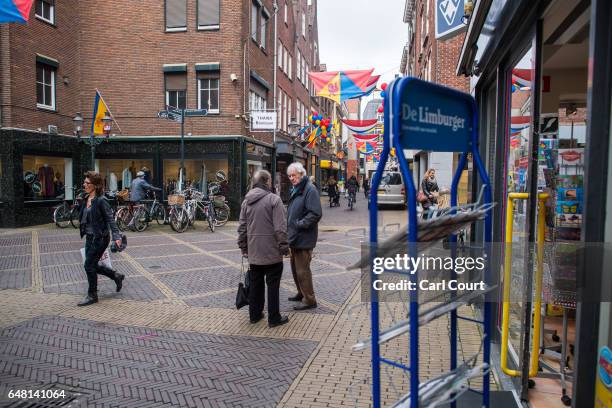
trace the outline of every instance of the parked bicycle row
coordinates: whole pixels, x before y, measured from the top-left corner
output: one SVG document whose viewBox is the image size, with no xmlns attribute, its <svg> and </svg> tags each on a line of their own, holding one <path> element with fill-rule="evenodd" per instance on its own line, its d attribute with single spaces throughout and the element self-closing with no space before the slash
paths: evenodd
<svg viewBox="0 0 612 408">
<path fill-rule="evenodd" d="M 189 188 L 175 192 L 168 196 L 167 205 L 160 201 L 156 191 L 149 191 L 144 199 L 131 199 L 129 191 L 125 190 L 116 193 L 106 192 L 103 197 L 111 204 L 117 225 L 121 231 L 131 230 L 139 232 L 145 231 L 152 222 L 161 225 L 169 225 L 175 231 L 181 233 L 195 226 L 196 221 L 200 219 L 206 222 L 209 229 L 214 232 L 216 227 L 220 227 L 226 224 L 230 215 L 230 209 L 225 197 L 219 194 L 220 189 L 218 184 L 210 183 L 208 187 L 209 192 L 207 196 L 195 189 Z M 83 201 L 83 190 L 75 188 L 72 200 L 64 200 L 61 205 L 55 207 L 53 214 L 53 222 L 60 228 L 72 227 L 78 229 L 80 224 L 79 211 Z"/>
</svg>

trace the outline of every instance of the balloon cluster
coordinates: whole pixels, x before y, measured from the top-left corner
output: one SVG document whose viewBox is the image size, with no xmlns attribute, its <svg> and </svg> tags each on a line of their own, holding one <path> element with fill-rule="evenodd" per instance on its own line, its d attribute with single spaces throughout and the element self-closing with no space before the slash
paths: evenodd
<svg viewBox="0 0 612 408">
<path fill-rule="evenodd" d="M 383 113 L 384 111 L 384 99 L 386 94 L 387 84 L 388 83 L 385 83 L 381 84 L 381 90 L 380 97 L 382 98 L 382 102 L 377 109 L 378 113 Z"/>
<path fill-rule="evenodd" d="M 325 118 L 317 112 L 313 112 L 312 114 L 307 117 L 309 122 L 321 136 L 321 140 L 327 142 L 331 142 L 331 132 L 333 125 L 330 118 Z"/>
</svg>

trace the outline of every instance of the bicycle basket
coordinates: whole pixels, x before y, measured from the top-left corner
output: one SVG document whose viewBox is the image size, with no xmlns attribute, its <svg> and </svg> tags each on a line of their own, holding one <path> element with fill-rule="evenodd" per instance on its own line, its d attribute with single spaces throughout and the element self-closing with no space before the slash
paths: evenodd
<svg viewBox="0 0 612 408">
<path fill-rule="evenodd" d="M 168 198 L 168 205 L 184 205 L 185 201 L 185 196 L 183 195 L 176 194 L 172 195 L 169 195 Z"/>
<path fill-rule="evenodd" d="M 196 190 L 192 190 L 191 193 L 191 198 L 192 200 L 201 201 L 204 199 L 204 194 L 201 192 Z"/>
<path fill-rule="evenodd" d="M 121 201 L 128 201 L 129 199 L 129 190 L 128 192 L 127 188 L 116 193 L 116 198 Z"/>
<path fill-rule="evenodd" d="M 219 196 L 215 196 L 213 197 L 213 201 L 216 205 L 217 204 L 223 205 L 225 202 L 225 196 L 220 195 Z"/>
</svg>

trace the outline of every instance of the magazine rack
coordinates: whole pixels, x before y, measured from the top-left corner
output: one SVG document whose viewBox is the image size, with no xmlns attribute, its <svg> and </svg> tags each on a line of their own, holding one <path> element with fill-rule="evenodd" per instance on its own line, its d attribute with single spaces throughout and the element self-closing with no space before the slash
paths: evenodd
<svg viewBox="0 0 612 408">
<path fill-rule="evenodd" d="M 452 293 L 450 301 L 429 313 L 419 313 L 418 291 L 410 291 L 408 319 L 390 327 L 381 329 L 379 322 L 378 292 L 370 284 L 371 322 L 371 338 L 356 344 L 353 351 L 371 348 L 372 362 L 372 393 L 373 407 L 381 407 L 381 363 L 406 371 L 409 375 L 410 390 L 392 406 L 415 408 L 449 403 L 454 408 L 460 395 L 469 390 L 481 399 L 479 406 L 486 407 L 490 405 L 489 373 L 490 369 L 491 315 L 490 304 L 485 301 L 482 320 L 460 316 L 457 311 L 458 307 L 474 301 Z M 408 256 L 417 256 L 418 242 L 423 242 L 426 235 L 420 230 L 426 223 L 417 223 L 417 189 L 403 151 L 409 149 L 445 152 L 461 152 L 461 157 L 452 181 L 451 194 L 451 209 L 446 215 L 459 221 L 464 214 L 457 212 L 457 191 L 460 179 L 470 153 L 484 188 L 483 205 L 487 206 L 481 217 L 476 217 L 469 222 L 484 218 L 484 249 L 487 261 L 484 271 L 485 282 L 491 282 L 489 269 L 492 231 L 490 182 L 478 150 L 478 125 L 477 108 L 473 97 L 457 91 L 410 77 L 394 80 L 386 89 L 384 116 L 384 144 L 379 163 L 371 185 L 371 191 L 377 191 L 392 147 L 394 146 L 407 192 L 407 229 L 401 242 L 406 243 Z M 437 318 L 450 314 L 450 370 L 441 376 L 424 383 L 419 382 L 419 327 Z M 476 355 L 460 363 L 458 359 L 457 340 L 458 319 L 482 325 L 481 364 L 476 363 Z M 409 366 L 381 355 L 380 344 L 404 333 L 409 333 Z M 376 255 L 378 238 L 377 194 L 371 194 L 370 217 L 370 263 Z M 483 385 L 481 390 L 470 389 L 466 381 L 476 377 L 482 377 Z M 493 288 L 489 287 L 480 293 L 474 293 L 472 297 L 482 297 Z M 418 271 L 410 275 L 410 281 L 418 282 Z M 435 234 L 426 241 L 438 241 L 443 237 Z M 456 257 L 456 246 L 451 244 L 451 256 Z M 456 235 L 449 235 L 450 243 L 456 242 Z M 370 267 L 370 277 L 373 281 L 375 275 Z M 453 270 L 450 278 L 455 279 L 457 275 Z"/>
</svg>

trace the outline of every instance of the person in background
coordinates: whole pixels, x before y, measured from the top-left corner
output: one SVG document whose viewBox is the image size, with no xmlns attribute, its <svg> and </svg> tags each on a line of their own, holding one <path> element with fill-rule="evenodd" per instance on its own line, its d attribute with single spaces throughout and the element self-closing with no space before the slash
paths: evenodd
<svg viewBox="0 0 612 408">
<path fill-rule="evenodd" d="M 65 191 L 64 184 L 61 179 L 62 175 L 58 172 L 55 173 L 54 182 L 55 194 L 59 196 L 60 195 L 65 194 Z"/>
<path fill-rule="evenodd" d="M 152 182 L 151 177 L 151 171 L 145 166 L 143 166 L 140 171 L 144 173 L 144 180 L 148 183 L 150 184 Z"/>
<path fill-rule="evenodd" d="M 302 310 L 313 309 L 317 307 L 310 266 L 313 250 L 316 246 L 318 235 L 318 223 L 323 215 L 318 191 L 310 182 L 303 165 L 298 162 L 294 162 L 287 168 L 287 174 L 293 187 L 290 193 L 288 208 L 288 220 L 287 225 L 289 245 L 291 249 L 291 268 L 297 291 L 296 295 L 287 299 L 291 301 L 302 301 L 302 304 L 295 306 L 293 310 Z"/>
<path fill-rule="evenodd" d="M 287 227 L 286 210 L 279 196 L 272 193 L 272 182 L 270 173 L 265 170 L 257 170 L 252 177 L 253 187 L 246 195 L 241 207 L 238 231 L 238 245 L 243 255 L 248 258 L 250 271 L 249 310 L 250 321 L 253 325 L 264 317 L 263 311 L 265 299 L 264 291 L 267 284 L 268 304 L 268 324 L 271 328 L 286 324 L 289 320 L 287 316 L 281 316 L 279 309 L 279 290 L 283 267 L 283 256 L 289 255 L 289 245 L 287 241 Z"/>
<path fill-rule="evenodd" d="M 367 199 L 369 194 L 370 186 L 369 181 L 365 175 L 363 178 L 363 189 L 365 198 Z"/>
<path fill-rule="evenodd" d="M 88 286 L 88 293 L 84 300 L 80 302 L 77 306 L 87 306 L 98 302 L 97 285 L 97 274 L 106 276 L 115 282 L 117 293 L 122 289 L 124 275 L 116 272 L 99 264 L 100 259 L 105 252 L 109 244 L 111 236 L 117 246 L 121 246 L 122 240 L 121 234 L 115 222 L 113 212 L 108 202 L 103 196 L 103 179 L 97 172 L 87 171 L 83 185 L 84 192 L 87 196 L 85 204 L 80 207 L 80 237 L 86 236 L 84 268 L 87 274 Z"/>
<path fill-rule="evenodd" d="M 161 189 L 153 186 L 148 183 L 145 179 L 145 174 L 142 170 L 136 173 L 136 178 L 132 181 L 130 193 L 130 201 L 136 203 L 141 201 L 145 199 L 148 191 L 161 191 Z"/>
<path fill-rule="evenodd" d="M 423 179 L 421 183 L 421 189 L 426 196 L 427 200 L 421 203 L 423 210 L 423 218 L 427 218 L 428 212 L 431 206 L 437 204 L 437 200 L 439 193 L 439 188 L 435 176 L 435 169 L 429 169 L 425 174 Z"/>
<path fill-rule="evenodd" d="M 312 176 L 312 174 L 309 178 L 310 183 L 318 190 L 318 185 L 317 187 L 315 176 Z"/>
</svg>

